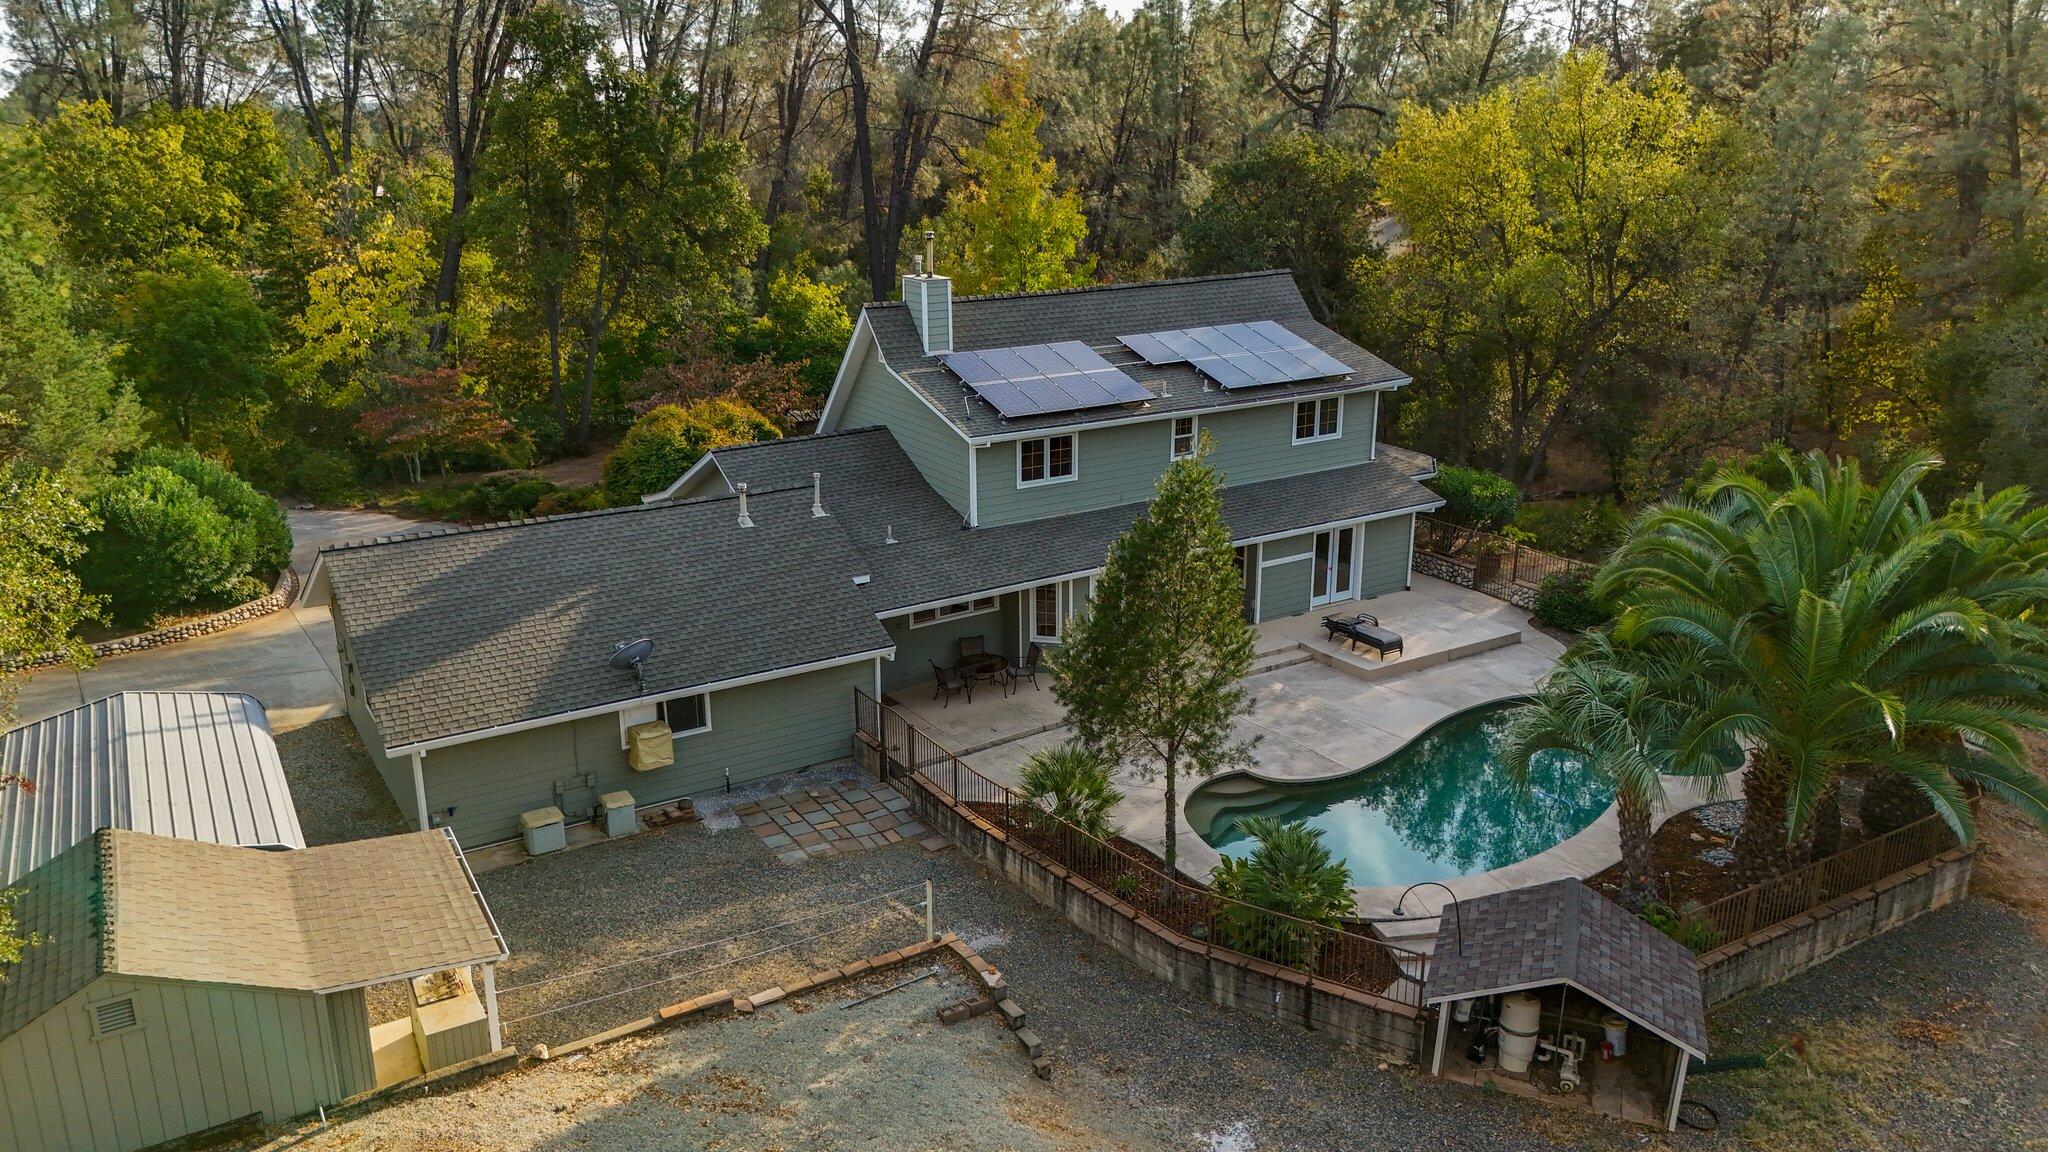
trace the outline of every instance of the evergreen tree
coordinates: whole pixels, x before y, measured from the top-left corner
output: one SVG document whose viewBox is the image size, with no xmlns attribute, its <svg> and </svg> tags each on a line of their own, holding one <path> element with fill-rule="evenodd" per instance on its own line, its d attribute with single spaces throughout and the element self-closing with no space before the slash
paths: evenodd
<svg viewBox="0 0 2048 1152">
<path fill-rule="evenodd" d="M 1179 778 L 1183 772 L 1200 778 L 1250 761 L 1251 744 L 1234 738 L 1233 724 L 1252 704 L 1241 682 L 1248 673 L 1254 650 L 1254 631 L 1243 615 L 1244 587 L 1228 529 L 1222 518 L 1218 475 L 1207 462 L 1209 444 L 1205 434 L 1201 451 L 1168 466 L 1144 515 L 1112 545 L 1087 612 L 1070 624 L 1065 642 L 1051 658 L 1055 693 L 1082 743 L 1110 761 L 1132 766 L 1144 780 L 1164 778 L 1166 807 L 1164 834 L 1166 873 L 1174 875 Z"/>
<path fill-rule="evenodd" d="M 1093 273 L 1094 259 L 1081 253 L 1088 226 L 1076 193 L 1058 190 L 1055 164 L 1044 156 L 1037 137 L 1042 115 L 1024 94 L 1021 78 L 1012 76 L 990 87 L 989 106 L 997 121 L 980 144 L 963 151 L 963 176 L 934 225 L 943 269 L 961 293 L 1010 292 L 1063 288 L 1087 283 Z"/>
</svg>

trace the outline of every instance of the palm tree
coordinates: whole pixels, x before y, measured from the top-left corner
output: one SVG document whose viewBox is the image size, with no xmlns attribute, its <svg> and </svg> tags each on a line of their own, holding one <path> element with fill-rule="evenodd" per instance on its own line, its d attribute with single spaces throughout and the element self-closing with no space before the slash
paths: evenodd
<svg viewBox="0 0 2048 1152">
<path fill-rule="evenodd" d="M 1744 778 L 1745 818 L 1736 846 L 1738 879 L 1751 884 L 1785 870 L 1844 774 L 1885 770 L 1906 776 L 1965 841 L 1973 834 L 1964 783 L 1980 784 L 2048 825 L 2048 785 L 2031 772 L 2018 732 L 2048 725 L 2048 652 L 2038 618 L 2048 604 L 2048 564 L 2043 564 L 2043 518 L 2022 513 L 2024 492 L 1959 502 L 1941 517 L 1930 514 L 1918 487 L 1939 461 L 1916 455 L 1871 484 L 1855 465 L 1781 450 L 1755 470 L 1723 469 L 1692 500 L 1667 502 L 1644 513 L 1596 580 L 1596 594 L 1615 599 L 1623 609 L 1613 631 L 1618 642 L 1635 647 L 1656 640 L 1694 649 L 1709 665 L 1713 689 L 1677 741 L 1681 751 L 1740 738 L 1750 749 Z"/>
<path fill-rule="evenodd" d="M 1284 823 L 1268 816 L 1248 817 L 1240 827 L 1259 844 L 1246 859 L 1224 858 L 1211 874 L 1211 891 L 1229 900 L 1217 912 L 1217 928 L 1228 947 L 1306 971 L 1313 970 L 1324 939 L 1342 930 L 1342 921 L 1356 910 L 1348 866 L 1334 857 L 1322 840 L 1323 832 L 1300 822 Z"/>
<path fill-rule="evenodd" d="M 1662 791 L 1661 775 L 1686 774 L 1717 784 L 1723 764 L 1704 744 L 1689 753 L 1679 744 L 1689 712 L 1702 695 L 1701 671 L 1673 653 L 1619 646 L 1605 633 L 1593 633 L 1573 648 L 1560 666 L 1546 677 L 1534 698 L 1514 714 L 1505 736 L 1505 766 L 1518 785 L 1527 788 L 1534 755 L 1550 749 L 1575 754 L 1612 786 L 1618 815 L 1623 877 L 1620 902 L 1634 912 L 1659 899 L 1653 868 L 1653 812 Z"/>
<path fill-rule="evenodd" d="M 1106 760 L 1077 742 L 1069 742 L 1031 754 L 1021 772 L 1018 792 L 1029 804 L 1028 819 L 1061 821 L 1078 828 L 1096 840 L 1108 841 L 1121 831 L 1109 818 L 1124 794 L 1114 786 Z"/>
</svg>

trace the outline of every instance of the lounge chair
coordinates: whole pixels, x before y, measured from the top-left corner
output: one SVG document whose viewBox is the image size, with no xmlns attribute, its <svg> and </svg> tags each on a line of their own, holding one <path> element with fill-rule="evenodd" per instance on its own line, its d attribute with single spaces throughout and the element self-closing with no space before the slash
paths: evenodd
<svg viewBox="0 0 2048 1152">
<path fill-rule="evenodd" d="M 1404 653 L 1404 644 L 1401 635 L 1381 626 L 1375 615 L 1367 613 L 1359 613 L 1351 617 L 1323 616 L 1322 624 L 1331 641 L 1348 640 L 1355 651 L 1361 645 L 1373 648 L 1382 662 Z"/>
</svg>

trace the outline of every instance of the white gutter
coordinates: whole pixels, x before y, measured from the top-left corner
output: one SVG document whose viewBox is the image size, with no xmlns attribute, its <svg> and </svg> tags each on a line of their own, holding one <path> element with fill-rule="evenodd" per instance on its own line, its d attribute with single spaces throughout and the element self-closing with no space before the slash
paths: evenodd
<svg viewBox="0 0 2048 1152">
<path fill-rule="evenodd" d="M 1306 533 L 1354 524 L 1359 524 L 1429 511 L 1442 507 L 1446 501 L 1440 500 L 1362 517 L 1348 517 L 1336 520 L 1273 532 L 1258 536 L 1245 538 L 1234 541 L 1234 546 L 1243 546 L 1256 543 L 1261 544 Z"/>
<path fill-rule="evenodd" d="M 894 659 L 896 651 L 894 644 L 845 656 L 835 657 L 725 680 L 693 685 L 663 693 L 624 698 L 602 704 L 561 712 L 444 737 L 439 737 L 385 749 L 384 755 L 391 758 L 425 753 L 431 750 L 468 743 L 590 717 L 615 713 L 626 708 L 688 696 L 725 690 L 878 658 Z"/>
<path fill-rule="evenodd" d="M 1347 383 L 1326 391 L 1301 391 L 1279 398 L 1263 399 L 1250 403 L 1221 404 L 1203 408 L 1165 410 L 1149 408 L 1140 415 L 1075 424 L 1039 427 L 969 439 L 975 447 L 988 447 L 1002 442 L 1175 418 L 1278 406 L 1334 395 L 1349 395 L 1395 390 L 1413 381 L 1409 378 L 1403 378 L 1370 385 Z"/>
</svg>

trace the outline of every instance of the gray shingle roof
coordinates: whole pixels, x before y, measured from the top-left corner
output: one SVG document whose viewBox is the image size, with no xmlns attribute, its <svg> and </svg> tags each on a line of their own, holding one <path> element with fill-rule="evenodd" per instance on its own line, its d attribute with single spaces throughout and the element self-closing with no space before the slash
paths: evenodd
<svg viewBox="0 0 2048 1152">
<path fill-rule="evenodd" d="M 617 643 L 648 636 L 656 647 L 643 667 L 647 694 L 660 694 L 890 647 L 864 592 L 851 581 L 867 569 L 836 517 L 812 518 L 807 476 L 804 489 L 753 494 L 753 528 L 739 528 L 735 498 L 655 504 L 324 548 L 320 562 L 334 589 L 351 659 L 387 747 L 392 748 L 624 701 L 640 695 L 630 673 L 606 665 Z"/>
<path fill-rule="evenodd" d="M 244 693 L 122 692 L 24 726 L 0 736 L 0 777 L 22 781 L 21 787 L 0 786 L 0 887 L 7 886 L 101 828 L 112 827 L 232 845 L 304 848 L 305 841 L 261 703 Z"/>
<path fill-rule="evenodd" d="M 1407 382 L 1407 375 L 1315 321 L 1288 271 L 1274 271 L 1008 295 L 956 297 L 953 304 L 954 350 L 967 351 L 1067 340 L 1082 340 L 1158 395 L 1146 410 L 1159 413 L 1254 403 Z M 1121 335 L 1259 320 L 1275 320 L 1354 369 L 1348 377 L 1227 391 L 1210 383 L 1188 364 L 1149 366 L 1117 342 Z M 908 309 L 900 302 L 869 303 L 864 310 L 888 364 L 965 435 L 979 437 L 1124 417 L 1131 413 L 1122 407 L 1004 420 L 952 374 L 936 356 L 926 356 Z"/>
<path fill-rule="evenodd" d="M 23 927 L 38 939 L 0 981 L 0 1038 L 21 1028 L 102 974 L 311 991 L 325 991 L 503 958 L 506 949 L 450 834 L 435 830 L 284 852 L 227 846 L 104 828 L 31 873 L 23 885 L 19 910 Z"/>
<path fill-rule="evenodd" d="M 1575 879 L 1565 879 L 1461 900 L 1462 948 L 1457 917 L 1447 913 L 1441 920 L 1426 985 L 1426 1002 L 1435 1003 L 1486 993 L 1568 982 L 1703 1059 L 1708 1048 L 1705 1009 L 1692 952 Z"/>
<path fill-rule="evenodd" d="M 1111 542 L 1144 512 L 1142 501 L 1095 511 L 995 527 L 964 529 L 957 513 L 929 487 L 887 429 L 874 428 L 715 450 L 715 460 L 730 482 L 761 486 L 794 485 L 808 493 L 812 471 L 823 474 L 824 504 L 865 558 L 872 580 L 867 590 L 876 611 L 883 613 L 1091 569 L 1102 564 Z M 1392 466 L 1378 462 L 1223 489 L 1224 514 L 1236 539 L 1261 537 L 1326 523 L 1437 503 L 1439 498 Z"/>
</svg>

